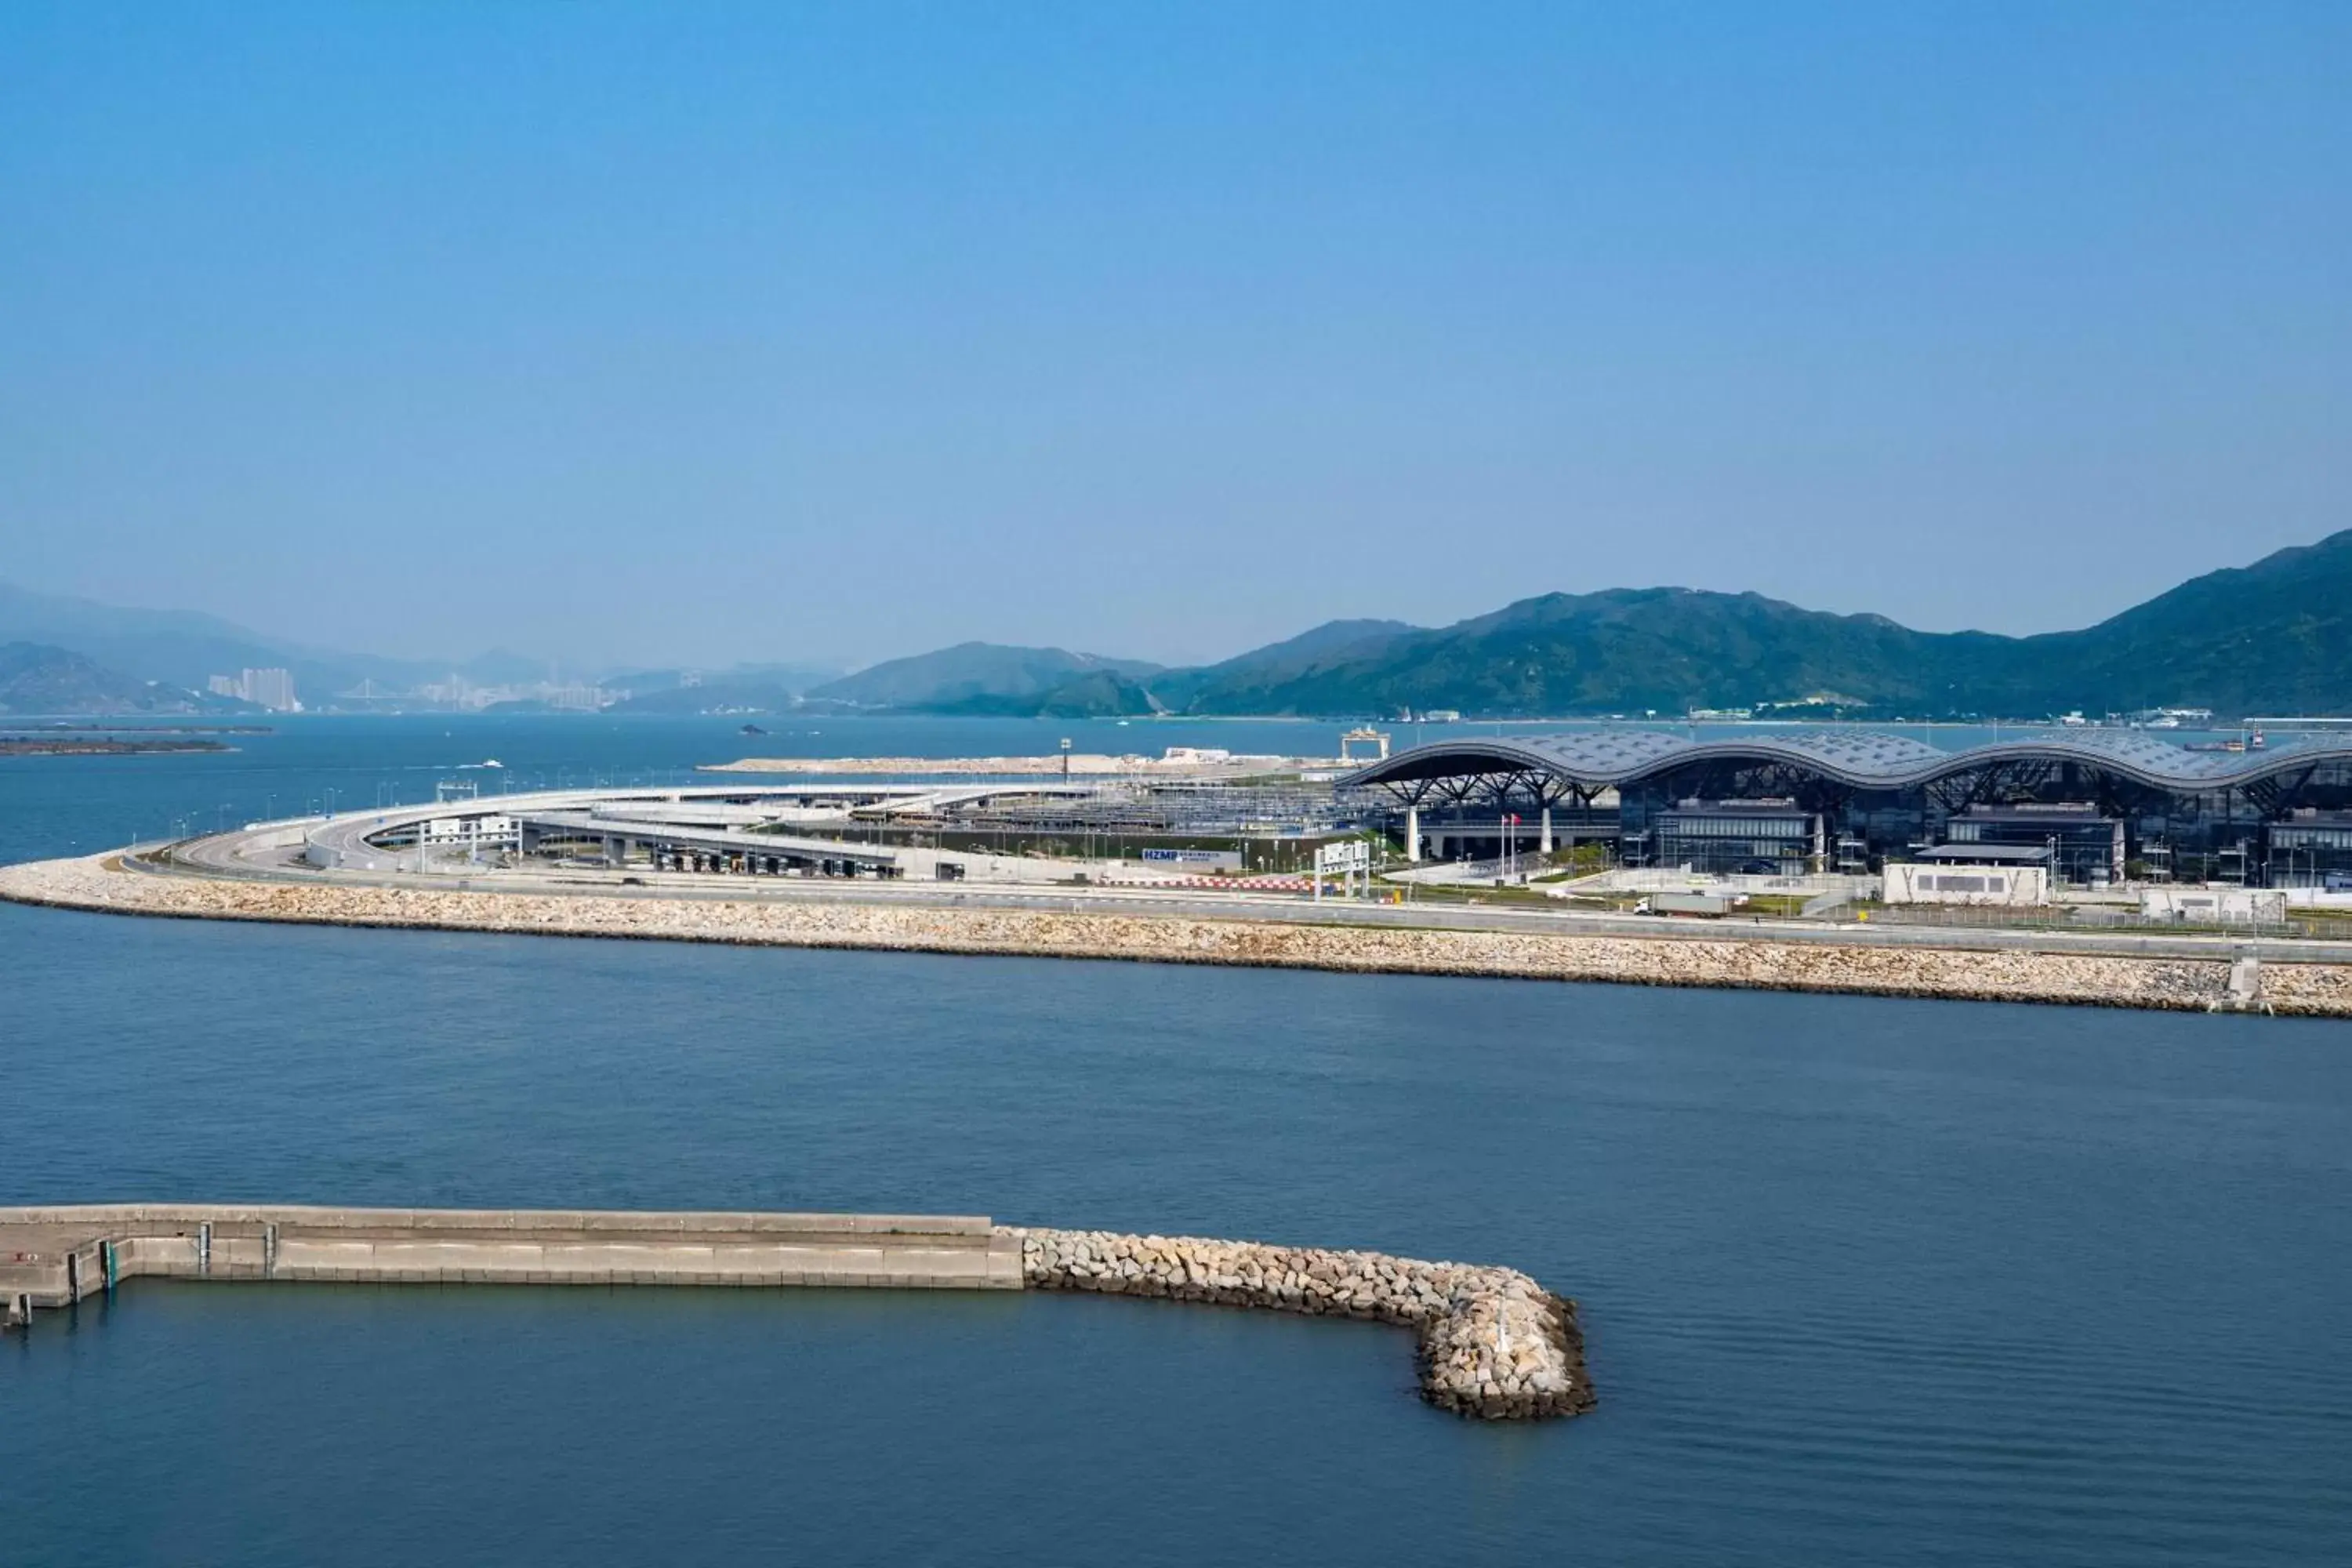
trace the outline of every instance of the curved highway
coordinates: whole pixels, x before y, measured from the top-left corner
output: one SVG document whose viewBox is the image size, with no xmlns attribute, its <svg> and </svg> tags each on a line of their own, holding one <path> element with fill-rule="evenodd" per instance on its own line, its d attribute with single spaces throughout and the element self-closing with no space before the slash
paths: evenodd
<svg viewBox="0 0 2352 1568">
<path fill-rule="evenodd" d="M 369 837 L 437 817 L 566 810 L 616 799 L 614 792 L 566 791 L 265 824 L 124 852 L 125 863 L 143 871 L 314 884 L 709 901 L 798 900 L 983 909 L 1084 910 L 1181 918 L 1696 941 L 1760 940 L 1814 944 L 2027 952 L 2212 960 L 2246 952 L 2283 962 L 2345 963 L 2344 943 L 2297 939 L 2052 930 L 1876 925 L 1762 918 L 1697 921 L 1519 907 L 1311 900 L 1303 895 L 1140 885 L 1083 886 L 807 878 L 561 866 L 427 871 L 397 869 L 394 853 L 369 844 Z M 662 792 L 656 797 L 740 798 L 761 792 L 739 788 Z M 306 863 L 302 857 L 313 846 L 345 858 L 329 868 Z M 760 844 L 794 842 L 760 835 Z"/>
</svg>

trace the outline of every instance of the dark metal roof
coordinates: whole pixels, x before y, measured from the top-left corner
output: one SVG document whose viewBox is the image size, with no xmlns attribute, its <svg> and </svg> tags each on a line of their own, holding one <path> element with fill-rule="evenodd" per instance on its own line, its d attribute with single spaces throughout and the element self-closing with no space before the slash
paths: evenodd
<svg viewBox="0 0 2352 1568">
<path fill-rule="evenodd" d="M 2333 739 L 2300 741 L 2245 752 L 2200 752 L 2139 731 L 2054 731 L 1949 752 L 1905 736 L 1865 731 L 1829 731 L 1699 741 L 1657 730 L 1609 728 L 1544 735 L 1463 738 L 1415 746 L 1345 776 L 1342 787 L 1518 771 L 1550 773 L 1586 790 L 1621 785 L 1690 762 L 1767 760 L 1791 763 L 1857 788 L 1901 788 L 1997 762 L 2040 759 L 2074 762 L 2111 771 L 2156 787 L 2189 790 L 2234 785 L 2318 762 L 2352 762 L 2352 742 Z"/>
<path fill-rule="evenodd" d="M 2044 861 L 2048 857 L 2047 847 L 1991 844 L 1959 844 L 1931 846 L 1914 851 L 1909 858 L 1924 862 L 1948 863 L 2025 863 Z"/>
</svg>

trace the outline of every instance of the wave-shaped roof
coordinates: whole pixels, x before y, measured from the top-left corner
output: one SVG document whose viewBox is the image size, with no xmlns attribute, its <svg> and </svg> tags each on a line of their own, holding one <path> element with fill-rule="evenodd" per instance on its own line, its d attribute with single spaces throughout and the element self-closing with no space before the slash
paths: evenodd
<svg viewBox="0 0 2352 1568">
<path fill-rule="evenodd" d="M 1517 770 L 1549 773 L 1585 789 L 1619 786 L 1687 763 L 1717 760 L 1770 759 L 1806 767 L 1856 788 L 1904 788 L 1994 763 L 2019 760 L 2068 760 L 2106 769 L 2156 787 L 2187 790 L 2235 785 L 2318 762 L 2352 762 L 2352 742 L 2330 740 L 2300 741 L 2243 752 L 2199 752 L 2138 731 L 2055 731 L 1950 752 L 1903 735 L 1866 731 L 1832 731 L 1700 740 L 1655 730 L 1611 728 L 1520 737 L 1478 737 L 1436 742 L 1408 749 L 1344 777 L 1341 785 L 1366 785 Z"/>
</svg>

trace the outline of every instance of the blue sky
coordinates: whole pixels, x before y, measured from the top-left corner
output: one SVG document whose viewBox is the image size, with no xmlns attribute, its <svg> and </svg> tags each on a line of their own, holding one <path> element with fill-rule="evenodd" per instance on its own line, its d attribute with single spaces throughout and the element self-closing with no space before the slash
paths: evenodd
<svg viewBox="0 0 2352 1568">
<path fill-rule="evenodd" d="M 0 578 L 122 602 L 205 608 L 320 643 L 424 656 L 504 644 L 582 660 L 869 659 L 974 637 L 1179 660 L 1217 657 L 1339 615 L 1444 622 L 1538 592 L 1664 583 L 1746 590 L 1935 627 L 2029 631 L 2086 623 L 2193 574 L 2352 525 L 2352 5 L 45 5 L 0 3 Z"/>
</svg>

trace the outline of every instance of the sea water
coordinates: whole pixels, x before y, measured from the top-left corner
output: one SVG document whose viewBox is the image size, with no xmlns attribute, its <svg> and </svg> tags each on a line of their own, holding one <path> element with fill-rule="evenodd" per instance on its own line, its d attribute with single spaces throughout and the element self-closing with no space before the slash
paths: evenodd
<svg viewBox="0 0 2352 1568">
<path fill-rule="evenodd" d="M 1416 1402 L 1409 1336 L 1392 1329 L 1118 1299 L 937 1293 L 196 1286 L 143 1280 L 0 1342 L 0 1559 L 31 1564 L 761 1562 L 860 1563 L 1514 1560 L 1662 1563 L 2313 1563 L 2342 1559 L 2352 1513 L 2352 1026 L 1880 999 L 158 921 L 0 907 L 0 1202 L 193 1199 L 404 1205 L 772 1207 L 987 1213 L 1012 1222 L 1265 1238 L 1513 1265 L 1581 1301 L 1599 1411 L 1543 1426 L 1465 1424 Z M 738 739 L 732 722 L 301 720 L 220 756 L 0 759 L 0 858 L 22 858 L 298 808 L 325 791 L 417 795 L 491 755 L 536 781 L 632 783 L 748 751 L 949 753 L 1223 744 L 1268 752 L 1328 748 L 1329 726 L 1045 727 L 1025 721 L 762 722 L 828 733 Z"/>
</svg>

